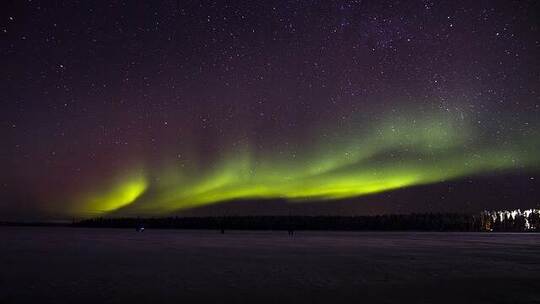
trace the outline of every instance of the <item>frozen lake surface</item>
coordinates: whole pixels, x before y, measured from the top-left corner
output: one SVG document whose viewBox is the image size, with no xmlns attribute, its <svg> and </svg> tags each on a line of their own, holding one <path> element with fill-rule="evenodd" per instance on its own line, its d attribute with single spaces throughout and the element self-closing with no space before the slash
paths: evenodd
<svg viewBox="0 0 540 304">
<path fill-rule="evenodd" d="M 540 303 L 540 234 L 368 232 L 298 232 L 291 239 L 286 231 L 266 232 L 240 231 L 228 231 L 223 235 L 217 231 L 147 230 L 142 233 L 124 229 L 107 229 L 16 227 L 0 227 L 0 303 L 187 303 L 204 302 L 229 303 L 353 303 L 447 303 Z"/>
</svg>

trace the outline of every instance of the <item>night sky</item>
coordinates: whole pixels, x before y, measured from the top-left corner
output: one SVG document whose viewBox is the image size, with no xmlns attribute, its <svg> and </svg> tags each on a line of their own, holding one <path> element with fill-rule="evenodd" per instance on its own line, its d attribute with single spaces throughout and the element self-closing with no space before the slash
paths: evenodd
<svg viewBox="0 0 540 304">
<path fill-rule="evenodd" d="M 361 214 L 368 203 L 382 213 L 530 207 L 540 203 L 531 193 L 538 193 L 540 165 L 540 60 L 539 5 L 537 1 L 457 1 L 32 1 L 2 1 L 0 25 L 0 121 L 0 217 L 56 219 L 106 215 L 163 215 L 218 206 L 227 213 L 227 205 L 241 213 L 274 212 L 277 205 L 310 206 L 309 213 Z M 227 201 L 239 201 L 243 203 L 218 204 Z M 515 199 L 512 192 L 526 196 Z"/>
</svg>

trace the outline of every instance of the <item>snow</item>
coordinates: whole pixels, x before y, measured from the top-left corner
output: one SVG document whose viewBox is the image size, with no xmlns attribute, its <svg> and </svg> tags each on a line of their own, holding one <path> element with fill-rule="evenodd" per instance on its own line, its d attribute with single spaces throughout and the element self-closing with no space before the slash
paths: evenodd
<svg viewBox="0 0 540 304">
<path fill-rule="evenodd" d="M 0 227 L 0 303 L 57 303 L 191 303 L 195 302 L 248 303 L 349 303 L 353 300 L 383 303 L 540 303 L 540 234 L 526 233 L 459 233 L 311 232 L 298 231 L 290 238 L 285 231 L 274 232 L 226 231 L 224 235 L 217 231 L 161 230 L 146 229 L 144 233 L 138 233 L 133 229 L 108 229 L 13 227 Z"/>
</svg>

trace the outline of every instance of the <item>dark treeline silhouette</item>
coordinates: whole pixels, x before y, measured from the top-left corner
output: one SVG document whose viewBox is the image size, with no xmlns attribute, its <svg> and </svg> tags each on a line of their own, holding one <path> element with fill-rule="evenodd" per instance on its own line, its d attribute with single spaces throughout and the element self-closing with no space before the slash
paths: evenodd
<svg viewBox="0 0 540 304">
<path fill-rule="evenodd" d="M 58 223 L 54 222 L 44 222 L 34 221 L 30 222 L 18 221 L 0 221 L 0 226 L 8 226 L 29 227 L 66 227 L 73 226 L 73 224 L 68 222 L 62 222 Z"/>
<path fill-rule="evenodd" d="M 74 221 L 70 224 L 64 223 L 22 222 L 0 222 L 0 225 L 21 226 L 61 226 L 84 227 L 135 228 L 140 232 L 147 228 L 180 229 L 215 229 L 223 233 L 227 230 L 287 230 L 292 237 L 295 230 L 391 231 L 452 231 L 475 232 L 487 231 L 504 232 L 540 232 L 540 209 L 513 210 L 487 211 L 475 214 L 439 213 L 405 214 L 367 216 L 240 216 L 208 217 L 170 217 L 148 218 L 96 218 L 79 221 Z"/>
<path fill-rule="evenodd" d="M 290 234 L 295 230 L 369 230 L 392 231 L 482 231 L 483 223 L 480 215 L 454 214 L 445 214 L 440 213 L 436 214 L 381 215 L 373 216 L 352 216 L 348 217 L 340 216 L 237 216 L 215 217 L 176 217 L 154 218 L 99 218 L 84 220 L 73 224 L 82 227 L 108 227 L 131 228 L 143 225 L 147 228 L 197 229 L 234 230 L 287 230 Z"/>
</svg>

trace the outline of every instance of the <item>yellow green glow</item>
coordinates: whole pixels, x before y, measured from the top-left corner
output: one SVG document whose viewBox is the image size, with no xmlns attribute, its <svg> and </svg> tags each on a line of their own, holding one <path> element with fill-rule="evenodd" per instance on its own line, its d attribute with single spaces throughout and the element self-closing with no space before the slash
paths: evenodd
<svg viewBox="0 0 540 304">
<path fill-rule="evenodd" d="M 362 131 L 348 130 L 329 140 L 314 140 L 315 144 L 292 153 L 284 148 L 285 154 L 275 150 L 261 152 L 249 146 L 233 149 L 219 160 L 207 166 L 184 166 L 172 165 L 145 171 L 147 178 L 142 175 L 130 175 L 104 191 L 97 191 L 78 202 L 77 213 L 116 211 L 140 215 L 165 214 L 175 211 L 229 200 L 255 198 L 281 198 L 299 202 L 306 201 L 339 199 L 364 195 L 417 185 L 434 183 L 467 176 L 504 170 L 520 170 L 538 166 L 540 160 L 535 151 L 539 143 L 516 138 L 505 145 L 497 145 L 477 134 L 478 130 L 463 120 L 433 113 L 428 116 L 401 115 L 397 117 L 391 117 Z"/>
<path fill-rule="evenodd" d="M 84 205 L 77 210 L 86 214 L 99 214 L 113 211 L 125 206 L 135 201 L 138 197 L 144 193 L 148 185 L 146 180 L 141 174 L 127 177 L 119 183 L 96 192 L 88 193 L 84 194 L 79 200 Z"/>
</svg>

